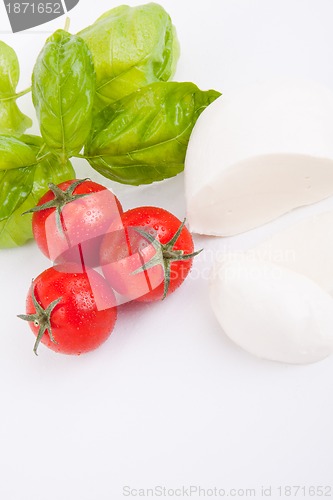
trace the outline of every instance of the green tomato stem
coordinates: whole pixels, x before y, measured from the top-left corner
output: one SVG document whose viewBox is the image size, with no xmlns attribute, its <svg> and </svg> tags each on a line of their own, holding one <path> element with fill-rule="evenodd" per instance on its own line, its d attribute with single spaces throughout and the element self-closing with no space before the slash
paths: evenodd
<svg viewBox="0 0 333 500">
<path fill-rule="evenodd" d="M 18 318 L 33 323 L 35 327 L 39 329 L 33 350 L 36 355 L 38 355 L 37 350 L 40 343 L 45 333 L 48 332 L 49 337 L 51 341 L 55 344 L 57 344 L 52 332 L 51 321 L 51 315 L 54 309 L 59 303 L 63 299 L 60 297 L 49 304 L 45 310 L 36 299 L 34 287 L 34 282 L 32 282 L 31 295 L 33 303 L 35 307 L 36 312 L 33 314 L 18 315 Z"/>
<path fill-rule="evenodd" d="M 147 262 L 131 273 L 134 275 L 152 268 L 157 265 L 161 265 L 164 272 L 164 291 L 162 299 L 163 301 L 166 297 L 168 292 L 171 277 L 170 276 L 171 264 L 175 261 L 183 261 L 192 259 L 200 253 L 203 249 L 185 255 L 183 250 L 174 250 L 173 247 L 177 241 L 185 225 L 186 220 L 185 218 L 176 232 L 168 242 L 164 244 L 160 243 L 155 237 L 138 227 L 133 227 L 133 229 L 150 243 L 151 243 L 156 251 L 155 255 Z"/>
</svg>

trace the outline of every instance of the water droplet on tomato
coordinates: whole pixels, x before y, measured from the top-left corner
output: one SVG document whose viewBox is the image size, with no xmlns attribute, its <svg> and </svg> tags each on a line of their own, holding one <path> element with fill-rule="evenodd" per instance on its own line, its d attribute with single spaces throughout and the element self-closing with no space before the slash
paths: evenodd
<svg viewBox="0 0 333 500">
<path fill-rule="evenodd" d="M 147 248 L 148 244 L 148 242 L 146 241 L 141 241 L 139 245 L 139 250 L 145 250 L 143 249 Z"/>
</svg>

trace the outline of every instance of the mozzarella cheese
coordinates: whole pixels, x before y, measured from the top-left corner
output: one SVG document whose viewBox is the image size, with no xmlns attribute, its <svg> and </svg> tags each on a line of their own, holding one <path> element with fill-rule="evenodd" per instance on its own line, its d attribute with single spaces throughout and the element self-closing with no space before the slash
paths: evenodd
<svg viewBox="0 0 333 500">
<path fill-rule="evenodd" d="M 209 106 L 199 118 L 189 141 L 185 164 L 185 185 L 188 221 L 191 231 L 203 234 L 226 236 L 238 234 L 261 225 L 299 206 L 312 204 L 333 194 L 333 94 L 326 88 L 314 83 L 295 81 L 280 81 L 273 84 L 267 83 L 222 96 Z"/>
<path fill-rule="evenodd" d="M 248 351 L 262 358 L 289 363 L 311 363 L 321 360 L 333 352 L 333 212 L 327 212 L 302 221 L 274 236 L 253 250 L 239 254 L 229 254 L 224 261 L 215 267 L 210 286 L 210 298 L 212 307 L 219 322 L 227 335 L 237 344 Z"/>
</svg>

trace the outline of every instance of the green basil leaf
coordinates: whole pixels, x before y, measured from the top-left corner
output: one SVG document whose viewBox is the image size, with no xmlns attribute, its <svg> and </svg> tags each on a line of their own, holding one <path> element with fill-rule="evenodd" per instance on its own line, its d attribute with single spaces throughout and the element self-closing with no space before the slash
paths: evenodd
<svg viewBox="0 0 333 500">
<path fill-rule="evenodd" d="M 92 109 L 95 92 L 95 75 L 91 55 L 88 48 L 83 40 L 62 30 L 58 30 L 48 39 L 38 58 L 33 71 L 32 82 L 32 95 L 43 138 L 48 147 L 61 155 L 64 161 L 81 150 L 90 130 Z"/>
<path fill-rule="evenodd" d="M 18 137 L 20 141 L 24 142 L 24 143 L 32 148 L 36 153 L 37 154 L 42 148 L 46 146 L 43 140 L 40 136 L 37 136 L 29 134 L 22 134 L 22 135 Z"/>
<path fill-rule="evenodd" d="M 0 41 L 0 134 L 21 134 L 28 128 L 32 126 L 32 122 L 30 118 L 22 113 L 19 109 L 16 102 L 16 89 L 19 79 L 19 63 L 15 51 L 9 46 L 2 41 Z"/>
<path fill-rule="evenodd" d="M 145 184 L 171 177 L 177 174 L 183 170 L 186 151 L 190 135 L 198 117 L 210 103 L 220 96 L 219 92 L 213 90 L 201 91 L 194 83 L 158 82 L 145 87 L 104 109 L 96 116 L 92 130 L 92 134 L 86 146 L 85 155 L 91 166 L 106 177 L 122 183 L 136 185 Z"/>
<path fill-rule="evenodd" d="M 97 96 L 96 105 L 100 109 L 150 83 L 158 81 L 168 81 L 174 74 L 179 56 L 179 46 L 175 29 L 168 14 L 161 6 L 154 3 L 150 3 L 138 7 L 120 6 L 105 13 L 93 24 L 79 33 L 86 42 L 90 49 L 93 57 L 97 80 Z"/>
<path fill-rule="evenodd" d="M 0 248 L 8 248 L 22 245 L 32 238 L 32 228 L 31 226 L 32 214 L 26 214 L 22 217 L 22 213 L 30 209 L 36 205 L 43 194 L 49 189 L 47 185 L 51 182 L 58 184 L 66 180 L 74 178 L 75 174 L 72 165 L 68 160 L 64 165 L 60 158 L 54 155 L 50 154 L 39 163 L 31 167 L 21 168 L 14 170 L 0 172 L 0 217 Z"/>
<path fill-rule="evenodd" d="M 34 150 L 27 144 L 22 141 L 18 138 L 13 137 L 5 135 L 0 135 L 0 171 L 4 170 L 13 169 L 30 166 L 36 164 L 36 154 Z"/>
<path fill-rule="evenodd" d="M 43 194 L 49 189 L 48 185 L 50 182 L 57 184 L 76 177 L 74 169 L 69 159 L 66 163 L 62 163 L 61 158 L 56 156 L 57 155 L 50 154 L 43 159 L 36 167 L 36 171 L 34 179 L 34 184 L 32 193 L 34 198 L 34 201 L 32 207 L 36 205 Z"/>
<path fill-rule="evenodd" d="M 19 169 L 0 171 L 0 186 L 1 200 L 2 202 L 0 206 L 0 222 L 7 218 L 24 202 L 31 192 L 35 171 L 35 166 L 32 167 L 18 168 Z"/>
</svg>

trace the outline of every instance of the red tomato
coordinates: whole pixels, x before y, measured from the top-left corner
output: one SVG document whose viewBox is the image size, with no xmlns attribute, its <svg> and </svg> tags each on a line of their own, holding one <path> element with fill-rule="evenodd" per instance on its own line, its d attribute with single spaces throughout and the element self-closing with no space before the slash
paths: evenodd
<svg viewBox="0 0 333 500">
<path fill-rule="evenodd" d="M 85 265 L 93 266 L 98 263 L 99 249 L 103 236 L 112 222 L 119 220 L 122 209 L 120 202 L 113 193 L 103 186 L 89 180 L 70 180 L 55 186 L 50 184 L 50 189 L 40 200 L 37 206 L 33 210 L 32 224 L 34 237 L 41 251 L 54 262 L 62 262 L 71 261 L 80 262 L 84 261 Z"/>
<path fill-rule="evenodd" d="M 49 268 L 39 275 L 33 282 L 28 293 L 26 307 L 26 315 L 19 315 L 21 319 L 28 321 L 33 332 L 37 338 L 34 349 L 36 353 L 40 341 L 55 352 L 78 355 L 95 349 L 107 339 L 113 330 L 117 318 L 116 300 L 112 290 L 104 278 L 93 269 L 86 269 L 83 273 L 80 266 L 68 263 Z"/>
<path fill-rule="evenodd" d="M 184 281 L 190 270 L 193 258 L 198 252 L 193 253 L 193 241 L 190 233 L 180 220 L 169 212 L 161 208 L 151 207 L 139 207 L 123 213 L 120 221 L 116 221 L 112 224 L 104 238 L 101 247 L 100 259 L 103 273 L 110 284 L 117 292 L 124 296 L 125 300 L 152 301 L 160 300 L 175 290 Z"/>
</svg>

